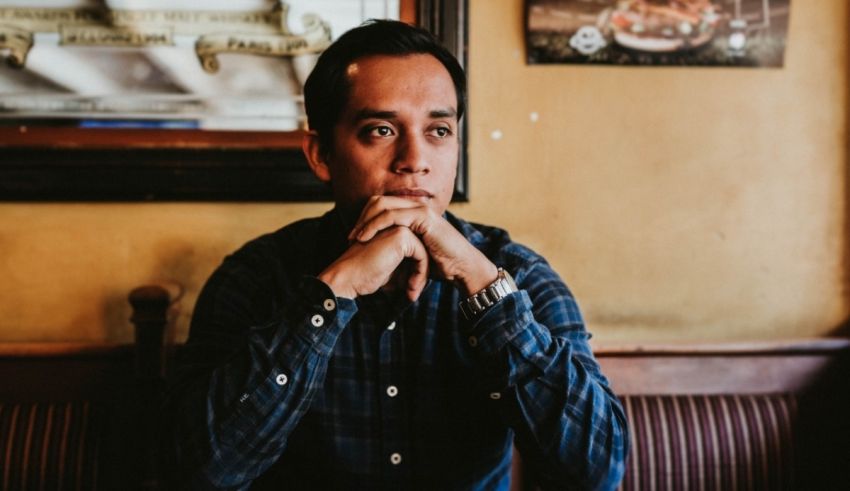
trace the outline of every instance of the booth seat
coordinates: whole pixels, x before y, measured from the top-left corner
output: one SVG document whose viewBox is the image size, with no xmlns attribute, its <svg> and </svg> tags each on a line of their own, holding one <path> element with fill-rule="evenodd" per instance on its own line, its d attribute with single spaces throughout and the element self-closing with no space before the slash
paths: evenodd
<svg viewBox="0 0 850 491">
<path fill-rule="evenodd" d="M 631 449 L 620 491 L 695 490 L 803 490 L 850 489 L 850 366 L 850 340 L 844 337 L 834 338 L 682 345 L 594 346 L 594 351 L 612 387 L 623 404 L 629 426 Z M 533 463 L 525 462 L 515 451 L 512 490 L 535 490 Z"/>
<path fill-rule="evenodd" d="M 179 295 L 179 289 L 154 287 L 134 290 L 131 296 L 134 310 L 135 342 L 131 345 L 76 343 L 0 343 L 0 491 L 56 490 L 79 491 L 125 489 L 160 489 L 155 451 L 156 416 L 162 393 L 162 341 L 170 307 Z"/>
<path fill-rule="evenodd" d="M 614 390 L 623 403 L 629 423 L 631 446 L 621 490 L 718 490 L 847 489 L 850 482 L 850 371 L 848 367 L 850 340 L 844 337 L 774 342 L 649 346 L 594 347 L 597 357 Z M 67 343 L 0 343 L 0 477 L 0 490 L 165 489 L 157 460 L 158 408 L 163 397 L 166 354 L 163 335 L 180 290 L 173 287 L 152 286 L 137 289 L 131 294 L 136 340 L 132 345 L 90 345 Z M 515 452 L 512 489 L 535 489 L 533 463 L 522 463 L 522 456 Z"/>
<path fill-rule="evenodd" d="M 850 343 L 847 338 L 835 338 L 676 346 L 636 346 L 596 350 L 598 358 L 623 404 L 629 423 L 632 444 L 621 490 L 733 490 L 847 489 L 850 484 L 850 423 L 850 371 L 847 366 Z"/>
</svg>

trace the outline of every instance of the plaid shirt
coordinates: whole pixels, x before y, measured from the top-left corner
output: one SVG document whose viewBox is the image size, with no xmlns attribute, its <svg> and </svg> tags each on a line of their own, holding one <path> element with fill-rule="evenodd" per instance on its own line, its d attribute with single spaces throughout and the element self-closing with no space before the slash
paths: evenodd
<svg viewBox="0 0 850 491">
<path fill-rule="evenodd" d="M 354 300 L 336 297 L 316 276 L 345 250 L 347 229 L 335 209 L 320 218 L 303 220 L 250 242 L 226 259 L 208 281 L 197 302 L 189 337 L 172 385 L 174 445 L 185 486 L 204 489 L 509 489 L 512 442 L 522 455 L 526 468 L 544 488 L 614 489 L 622 477 L 629 442 L 624 414 L 591 352 L 581 315 L 570 291 L 542 257 L 512 241 L 503 230 L 464 222 L 447 213 L 447 219 L 494 263 L 510 272 L 521 291 L 506 297 L 473 322 L 466 321 L 457 306 L 464 296 L 450 282 L 431 280 L 415 304 L 383 291 Z"/>
</svg>

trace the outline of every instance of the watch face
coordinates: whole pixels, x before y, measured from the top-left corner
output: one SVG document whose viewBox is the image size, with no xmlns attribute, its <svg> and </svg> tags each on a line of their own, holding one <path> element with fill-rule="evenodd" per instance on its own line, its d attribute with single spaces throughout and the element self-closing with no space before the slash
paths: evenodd
<svg viewBox="0 0 850 491">
<path fill-rule="evenodd" d="M 502 275 L 507 282 L 511 289 L 511 292 L 515 292 L 519 290 L 513 278 L 507 270 L 501 269 L 500 270 L 500 271 Z"/>
</svg>

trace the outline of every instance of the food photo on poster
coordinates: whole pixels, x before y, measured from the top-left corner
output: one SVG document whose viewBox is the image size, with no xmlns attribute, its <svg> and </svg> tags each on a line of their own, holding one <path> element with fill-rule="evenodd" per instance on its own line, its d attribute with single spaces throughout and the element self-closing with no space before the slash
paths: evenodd
<svg viewBox="0 0 850 491">
<path fill-rule="evenodd" d="M 564 63 L 621 65 L 782 67 L 789 19 L 790 0 L 527 0 L 526 5 L 526 36 L 527 60 L 529 64 Z"/>
</svg>

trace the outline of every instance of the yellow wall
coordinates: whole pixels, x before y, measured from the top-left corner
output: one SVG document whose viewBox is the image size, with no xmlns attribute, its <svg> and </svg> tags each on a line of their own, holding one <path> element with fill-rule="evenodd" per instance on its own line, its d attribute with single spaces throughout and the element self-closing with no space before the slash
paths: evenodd
<svg viewBox="0 0 850 491">
<path fill-rule="evenodd" d="M 577 294 L 597 344 L 775 338 L 827 335 L 848 317 L 845 271 L 847 223 L 848 6 L 846 0 L 793 0 L 786 66 L 782 69 L 627 68 L 524 65 L 521 0 L 472 0 L 470 20 L 470 153 L 471 203 L 454 205 L 452 210 L 469 219 L 499 225 L 549 258 Z M 131 287 L 153 280 L 174 280 L 187 287 L 177 337 L 185 336 L 189 311 L 205 278 L 227 252 L 249 239 L 295 219 L 320 213 L 327 204 L 28 204 L 0 203 L 0 340 L 31 341 L 54 340 L 128 341 L 132 337 L 125 298 Z M 504 136 L 497 141 L 490 137 L 497 129 Z"/>
</svg>

